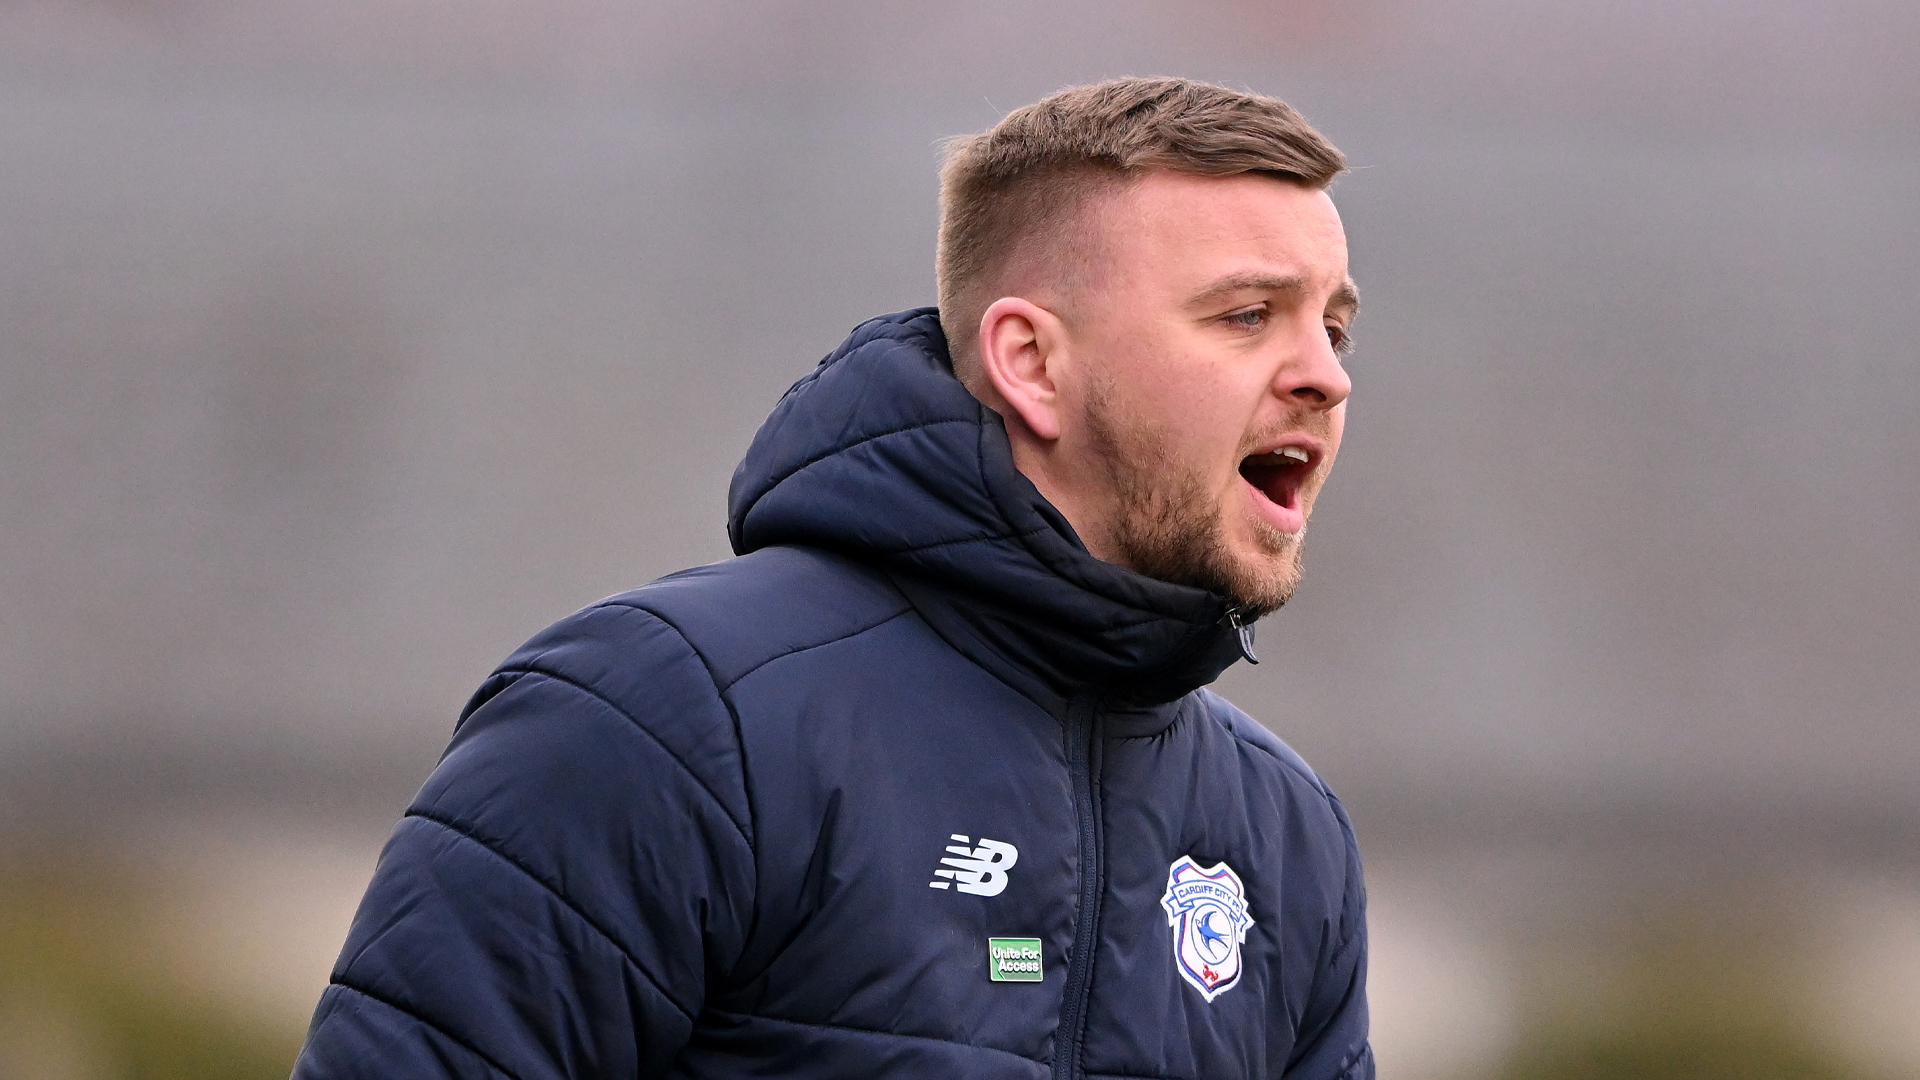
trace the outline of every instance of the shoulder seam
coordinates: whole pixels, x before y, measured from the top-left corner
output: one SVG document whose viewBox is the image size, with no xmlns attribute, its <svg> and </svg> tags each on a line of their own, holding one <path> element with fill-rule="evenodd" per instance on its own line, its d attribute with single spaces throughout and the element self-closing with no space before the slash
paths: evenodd
<svg viewBox="0 0 1920 1080">
<path fill-rule="evenodd" d="M 521 861 L 480 837 L 470 824 L 448 816 L 443 816 L 416 809 L 404 815 L 428 822 L 478 846 L 517 871 L 549 893 L 586 926 L 609 944 L 671 1004 L 691 1021 L 696 1014 L 679 1002 L 667 988 L 618 941 L 557 887 L 546 880 Z"/>
<path fill-rule="evenodd" d="M 658 610 L 634 602 L 619 601 L 604 604 L 635 610 L 652 617 L 673 631 L 706 671 L 716 697 L 728 715 L 734 730 L 736 755 L 739 762 L 741 788 L 747 799 L 746 812 L 751 820 L 753 800 L 751 781 L 745 766 L 745 742 L 743 728 L 738 711 L 732 702 L 721 689 L 718 675 L 712 663 L 679 625 Z M 757 850 L 753 836 L 743 823 L 734 822 L 740 830 L 757 862 Z"/>
<path fill-rule="evenodd" d="M 702 776 L 690 767 L 655 733 L 630 712 L 608 697 L 586 683 L 550 668 L 534 666 L 530 663 L 502 669 L 498 673 L 515 673 L 542 677 L 571 688 L 601 703 L 623 718 L 655 744 L 697 784 L 719 808 L 726 819 L 733 824 L 750 850 L 753 851 L 753 840 L 745 825 L 735 818 L 725 803 Z M 736 748 L 738 745 L 738 718 L 733 716 L 736 733 Z M 722 704 L 727 706 L 729 714 L 734 714 L 731 706 L 721 697 Z"/>
<path fill-rule="evenodd" d="M 800 653 L 846 641 L 872 631 L 911 613 L 913 608 L 906 606 L 871 624 L 830 639 L 789 649 L 769 657 L 755 664 L 735 677 L 718 689 L 723 696 L 741 681 L 772 662 Z"/>
<path fill-rule="evenodd" d="M 1268 748 L 1242 735 L 1228 723 L 1213 716 L 1209 708 L 1209 717 L 1239 744 L 1256 750 L 1270 758 L 1289 772 L 1307 782 L 1311 788 L 1325 800 L 1330 800 L 1334 797 L 1323 781 L 1309 769 L 1305 770 Z"/>
<path fill-rule="evenodd" d="M 1327 797 L 1341 826 L 1346 849 L 1346 881 L 1343 887 L 1343 894 L 1350 895 L 1353 888 L 1353 877 L 1360 871 L 1357 839 L 1353 834 L 1351 823 L 1339 798 L 1328 791 Z M 1330 966 L 1337 965 L 1344 960 L 1348 950 L 1356 940 L 1360 940 L 1365 928 L 1364 910 L 1356 925 L 1350 927 L 1345 925 L 1343 902 L 1342 933 L 1328 961 Z"/>
<path fill-rule="evenodd" d="M 347 981 L 344 977 L 336 975 L 330 978 L 329 983 L 359 995 L 402 1014 L 425 1026 L 477 1057 L 491 1069 L 510 1080 L 519 1080 L 516 1074 L 466 1040 L 456 1035 L 441 1024 L 423 1015 L 415 1009 L 402 1004 L 382 994 L 376 993 L 365 987 Z"/>
</svg>

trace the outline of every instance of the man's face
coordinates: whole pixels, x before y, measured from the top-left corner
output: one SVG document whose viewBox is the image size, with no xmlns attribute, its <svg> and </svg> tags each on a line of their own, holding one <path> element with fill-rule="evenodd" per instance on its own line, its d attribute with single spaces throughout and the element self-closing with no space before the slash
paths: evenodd
<svg viewBox="0 0 1920 1080">
<path fill-rule="evenodd" d="M 1100 240 L 1082 286 L 1060 312 L 1070 359 L 1059 374 L 1063 461 L 1078 478 L 1087 542 L 1096 555 L 1156 578 L 1220 592 L 1256 617 L 1281 605 L 1297 584 L 1305 523 L 1338 449 L 1350 384 L 1337 356 L 1358 303 L 1347 273 L 1347 247 L 1341 222 L 1327 194 L 1261 175 L 1212 178 L 1156 171 L 1092 211 Z"/>
</svg>

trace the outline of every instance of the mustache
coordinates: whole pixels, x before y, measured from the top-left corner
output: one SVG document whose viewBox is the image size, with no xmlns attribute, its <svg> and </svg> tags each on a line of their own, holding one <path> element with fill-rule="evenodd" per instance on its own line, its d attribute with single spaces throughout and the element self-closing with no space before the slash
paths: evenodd
<svg viewBox="0 0 1920 1080">
<path fill-rule="evenodd" d="M 1243 458 L 1262 447 L 1284 441 L 1289 435 L 1305 435 L 1325 447 L 1332 440 L 1332 419 L 1324 412 L 1316 411 L 1296 418 L 1291 422 L 1273 425 L 1248 434 L 1241 439 L 1238 449 L 1239 456 Z"/>
</svg>

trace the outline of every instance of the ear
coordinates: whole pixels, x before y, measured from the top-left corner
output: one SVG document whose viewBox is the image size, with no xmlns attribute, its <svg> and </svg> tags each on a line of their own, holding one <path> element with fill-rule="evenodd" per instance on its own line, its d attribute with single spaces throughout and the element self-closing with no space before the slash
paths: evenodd
<svg viewBox="0 0 1920 1080">
<path fill-rule="evenodd" d="M 992 303 L 983 314 L 977 338 L 982 375 L 1017 419 L 1039 439 L 1050 442 L 1060 438 L 1059 395 L 1057 381 L 1065 338 L 1060 320 L 1044 308 L 1019 297 L 1004 297 Z"/>
</svg>

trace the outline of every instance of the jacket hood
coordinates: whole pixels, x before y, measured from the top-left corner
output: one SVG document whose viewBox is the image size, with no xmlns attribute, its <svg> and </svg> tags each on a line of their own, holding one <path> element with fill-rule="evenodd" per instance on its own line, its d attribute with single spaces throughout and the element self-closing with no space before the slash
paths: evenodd
<svg viewBox="0 0 1920 1080">
<path fill-rule="evenodd" d="M 729 487 L 729 538 L 736 555 L 775 545 L 804 545 L 831 550 L 882 568 L 941 636 L 961 652 L 1033 699 L 1055 708 L 1091 690 L 1116 703 L 1145 705 L 1172 700 L 1215 678 L 1250 645 L 1250 629 L 1237 633 L 1227 600 L 1206 591 L 1148 578 L 1092 557 L 1064 518 L 1015 467 L 1003 421 L 955 379 L 935 308 L 920 308 L 869 320 L 786 393 L 757 434 Z"/>
</svg>

